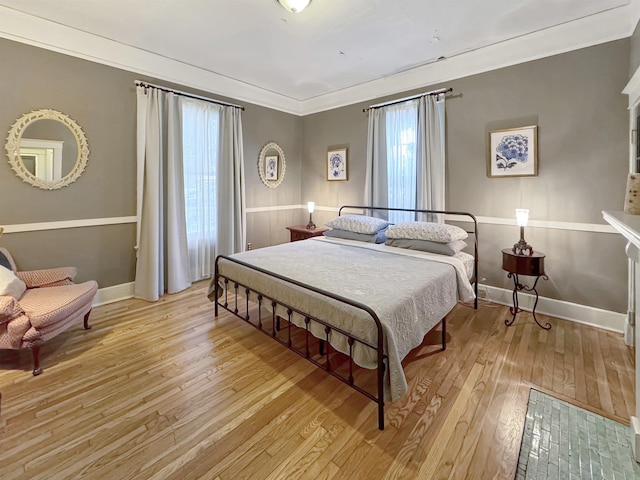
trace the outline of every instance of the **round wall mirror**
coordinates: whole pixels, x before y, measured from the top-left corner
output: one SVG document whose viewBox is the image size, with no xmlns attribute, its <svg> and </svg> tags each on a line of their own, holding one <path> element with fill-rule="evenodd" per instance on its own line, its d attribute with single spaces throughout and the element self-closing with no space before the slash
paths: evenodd
<svg viewBox="0 0 640 480">
<path fill-rule="evenodd" d="M 83 129 L 73 120 L 63 113 L 49 109 L 42 109 L 25 114 L 16 121 L 9 130 L 6 146 L 9 162 L 12 168 L 21 179 L 31 185 L 42 189 L 51 190 L 62 188 L 77 180 L 87 166 L 89 152 L 88 145 Z"/>
<path fill-rule="evenodd" d="M 281 183 L 284 178 L 286 167 L 285 156 L 281 147 L 276 142 L 269 142 L 261 149 L 258 160 L 258 169 L 260 178 L 265 185 L 270 188 L 275 188 Z"/>
</svg>

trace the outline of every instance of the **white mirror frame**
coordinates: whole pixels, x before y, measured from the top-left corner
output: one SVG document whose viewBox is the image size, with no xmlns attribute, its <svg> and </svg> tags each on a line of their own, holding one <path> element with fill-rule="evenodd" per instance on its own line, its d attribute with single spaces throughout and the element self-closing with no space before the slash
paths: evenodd
<svg viewBox="0 0 640 480">
<path fill-rule="evenodd" d="M 11 127 L 7 138 L 6 149 L 10 166 L 23 181 L 35 187 L 47 190 L 59 189 L 68 185 L 77 180 L 85 169 L 88 161 L 89 151 L 87 139 L 82 129 L 73 119 L 58 111 L 50 109 L 41 109 L 27 113 L 20 117 Z M 73 168 L 67 175 L 58 180 L 44 180 L 37 177 L 26 168 L 20 157 L 20 141 L 25 130 L 33 122 L 46 119 L 55 120 L 67 126 L 71 131 L 75 138 L 78 151 L 78 156 Z"/>
<path fill-rule="evenodd" d="M 281 147 L 275 142 L 270 142 L 262 147 L 258 159 L 258 170 L 261 181 L 269 188 L 276 188 L 281 183 L 284 178 L 286 167 L 285 155 Z M 268 180 L 265 171 L 265 157 L 270 150 L 274 150 L 278 152 L 279 158 L 278 178 L 275 180 Z"/>
</svg>

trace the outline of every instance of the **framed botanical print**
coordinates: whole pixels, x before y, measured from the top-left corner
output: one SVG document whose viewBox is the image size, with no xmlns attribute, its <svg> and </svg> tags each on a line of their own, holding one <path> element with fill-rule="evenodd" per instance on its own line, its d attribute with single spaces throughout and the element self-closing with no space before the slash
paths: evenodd
<svg viewBox="0 0 640 480">
<path fill-rule="evenodd" d="M 487 162 L 487 176 L 495 178 L 496 177 L 537 176 L 538 172 L 537 137 L 537 126 L 529 126 L 491 131 L 489 135 L 489 148 Z"/>
<path fill-rule="evenodd" d="M 347 148 L 337 148 L 335 149 L 329 149 L 327 156 L 327 181 L 348 181 L 347 158 Z"/>
<path fill-rule="evenodd" d="M 278 155 L 266 155 L 265 158 L 265 178 L 268 180 L 278 180 Z"/>
</svg>

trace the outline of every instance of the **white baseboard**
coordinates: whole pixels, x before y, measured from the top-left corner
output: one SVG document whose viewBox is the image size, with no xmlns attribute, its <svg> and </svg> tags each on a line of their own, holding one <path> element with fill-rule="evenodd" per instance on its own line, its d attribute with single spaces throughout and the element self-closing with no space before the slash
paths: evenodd
<svg viewBox="0 0 640 480">
<path fill-rule="evenodd" d="M 616 332 L 623 334 L 625 332 L 627 315 L 625 314 L 543 297 L 540 297 L 535 312 L 555 317 Z M 93 302 L 93 306 L 98 306 L 134 297 L 134 282 L 99 289 Z M 512 290 L 479 284 L 479 292 L 486 293 L 484 299 L 496 303 L 506 305 L 512 305 Z M 519 306 L 524 310 L 531 311 L 535 299 L 534 295 L 518 292 Z"/>
<path fill-rule="evenodd" d="M 619 313 L 544 297 L 540 297 L 535 312 L 547 315 L 624 334 L 627 315 L 623 313 Z M 485 299 L 497 303 L 509 306 L 513 304 L 512 290 L 479 284 L 479 292 L 486 291 Z M 526 311 L 531 311 L 535 300 L 535 295 L 518 292 L 519 306 Z"/>
<path fill-rule="evenodd" d="M 93 302 L 94 307 L 134 297 L 134 282 L 133 282 L 102 288 L 98 290 Z"/>
</svg>

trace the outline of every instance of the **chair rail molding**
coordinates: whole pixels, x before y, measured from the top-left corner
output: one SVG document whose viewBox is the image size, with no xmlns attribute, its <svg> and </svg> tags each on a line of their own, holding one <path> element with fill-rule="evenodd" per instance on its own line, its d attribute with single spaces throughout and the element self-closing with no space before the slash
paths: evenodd
<svg viewBox="0 0 640 480">
<path fill-rule="evenodd" d="M 71 220 L 47 222 L 30 223 L 7 225 L 3 225 L 5 234 L 41 231 L 50 230 L 86 227 L 110 225 L 133 223 L 137 222 L 137 216 L 126 216 L 124 217 L 113 217 Z"/>
</svg>

